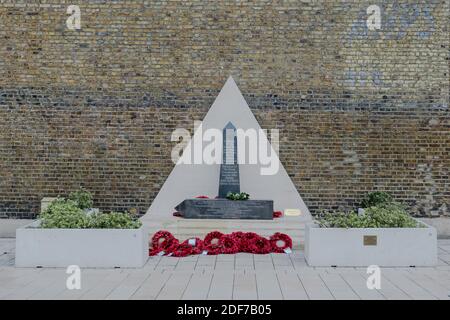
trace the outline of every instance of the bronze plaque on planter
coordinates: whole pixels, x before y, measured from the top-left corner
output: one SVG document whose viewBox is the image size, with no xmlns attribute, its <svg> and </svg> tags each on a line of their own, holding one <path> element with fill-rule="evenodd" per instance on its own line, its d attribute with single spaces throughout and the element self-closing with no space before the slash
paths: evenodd
<svg viewBox="0 0 450 320">
<path fill-rule="evenodd" d="M 377 236 L 373 235 L 365 235 L 364 237 L 363 235 L 363 240 L 364 246 L 376 246 L 377 244 Z"/>
</svg>

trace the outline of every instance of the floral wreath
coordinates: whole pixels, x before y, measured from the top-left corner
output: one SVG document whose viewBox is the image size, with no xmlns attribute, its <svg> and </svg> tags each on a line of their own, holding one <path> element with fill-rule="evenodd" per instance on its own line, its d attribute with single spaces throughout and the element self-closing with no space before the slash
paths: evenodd
<svg viewBox="0 0 450 320">
<path fill-rule="evenodd" d="M 273 214 L 273 218 L 279 218 L 283 216 L 283 215 L 282 211 L 274 211 Z"/>
<path fill-rule="evenodd" d="M 257 238 L 261 237 L 257 234 L 253 232 L 246 232 L 241 239 L 240 245 L 241 249 L 242 252 L 246 252 L 251 253 L 250 243 L 256 238 Z"/>
<path fill-rule="evenodd" d="M 212 231 L 205 236 L 203 243 L 204 248 L 208 253 L 208 255 L 216 255 L 220 253 L 222 248 L 221 247 L 220 240 L 223 235 L 224 234 L 218 231 Z M 217 240 L 214 242 L 212 241 Z"/>
<path fill-rule="evenodd" d="M 228 234 L 224 234 L 218 231 L 209 232 L 203 241 L 197 237 L 185 240 L 181 243 L 168 231 L 162 230 L 155 233 L 151 240 L 151 248 L 149 251 L 149 256 L 160 255 L 167 255 L 177 257 L 182 257 L 194 254 L 200 254 L 206 251 L 207 255 L 228 254 L 233 254 L 239 252 L 245 252 L 257 254 L 266 254 L 271 252 L 278 253 L 288 253 L 287 249 L 292 249 L 292 239 L 286 234 L 277 232 L 267 239 L 253 232 L 243 232 L 239 231 Z"/>
<path fill-rule="evenodd" d="M 170 233 L 171 232 L 164 230 L 162 230 L 155 233 L 152 238 L 151 245 L 152 243 L 152 248 L 156 249 L 157 248 L 163 248 L 167 246 L 169 242 L 176 238 Z"/>
<path fill-rule="evenodd" d="M 219 243 L 221 248 L 222 248 L 222 253 L 227 254 L 234 254 L 240 251 L 239 244 L 236 238 L 231 235 L 223 235 L 220 239 Z"/>
<path fill-rule="evenodd" d="M 169 242 L 168 243 L 165 247 L 153 248 L 149 250 L 149 255 L 151 256 L 158 255 L 162 252 L 167 255 L 173 253 L 174 250 L 177 249 L 177 248 L 179 244 L 179 240 L 174 238 Z"/>
<path fill-rule="evenodd" d="M 193 252 L 193 246 L 192 246 L 189 244 L 184 242 L 180 244 L 172 251 L 172 256 L 177 257 L 185 257 L 191 255 Z"/>
<path fill-rule="evenodd" d="M 154 234 L 151 241 L 152 245 L 152 249 L 150 251 L 150 255 L 156 255 L 163 251 L 167 254 L 173 252 L 177 247 L 179 243 L 179 242 L 169 231 L 161 230 Z"/>
<path fill-rule="evenodd" d="M 198 237 L 194 237 L 194 238 L 187 239 L 180 244 L 183 245 L 189 245 L 192 249 L 192 254 L 200 254 L 203 250 L 204 246 L 204 242 L 199 238 Z M 189 242 L 191 241 L 189 240 L 195 240 L 195 245 L 191 245 Z"/>
<path fill-rule="evenodd" d="M 272 248 L 269 240 L 263 237 L 260 236 L 252 238 L 249 242 L 248 247 L 249 252 L 257 254 L 265 254 L 270 253 Z"/>
<path fill-rule="evenodd" d="M 272 252 L 278 253 L 282 253 L 286 251 L 285 250 L 289 248 L 290 250 L 292 247 L 292 240 L 288 235 L 281 233 L 278 232 L 276 233 L 270 237 L 270 241 Z M 283 243 L 280 247 L 280 242 Z"/>
<path fill-rule="evenodd" d="M 235 241 L 241 252 L 245 252 L 245 244 L 244 237 L 245 233 L 240 231 L 236 231 L 238 232 L 232 232 L 231 235 L 235 240 Z"/>
</svg>

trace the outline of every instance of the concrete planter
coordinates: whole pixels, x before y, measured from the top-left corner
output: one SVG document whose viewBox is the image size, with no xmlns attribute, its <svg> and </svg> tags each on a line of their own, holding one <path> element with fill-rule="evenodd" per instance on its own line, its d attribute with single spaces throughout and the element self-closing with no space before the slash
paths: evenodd
<svg viewBox="0 0 450 320">
<path fill-rule="evenodd" d="M 77 265 L 81 267 L 105 268 L 124 267 L 137 268 L 143 266 L 148 258 L 148 237 L 143 227 L 136 229 L 44 229 L 38 228 L 40 221 L 36 221 L 26 226 L 16 230 L 16 257 L 15 261 L 17 267 L 66 267 L 70 265 Z"/>
<path fill-rule="evenodd" d="M 388 267 L 401 266 L 432 266 L 437 264 L 437 239 L 436 230 L 428 225 L 424 228 L 322 228 L 315 224 L 307 224 L 305 231 L 305 256 L 309 266 L 347 266 L 351 267 L 375 265 Z"/>
</svg>

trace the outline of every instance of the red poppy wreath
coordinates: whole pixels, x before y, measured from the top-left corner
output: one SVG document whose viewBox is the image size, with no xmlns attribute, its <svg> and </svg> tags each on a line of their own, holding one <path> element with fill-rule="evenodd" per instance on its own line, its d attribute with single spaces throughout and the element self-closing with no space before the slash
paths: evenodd
<svg viewBox="0 0 450 320">
<path fill-rule="evenodd" d="M 279 218 L 283 216 L 283 215 L 282 211 L 274 211 L 273 214 L 273 218 Z"/>
<path fill-rule="evenodd" d="M 236 231 L 238 232 L 232 232 L 231 235 L 235 240 L 236 243 L 239 248 L 240 253 L 241 252 L 244 252 L 246 247 L 244 239 L 245 233 L 240 231 Z"/>
<path fill-rule="evenodd" d="M 271 252 L 271 244 L 269 240 L 263 237 L 259 236 L 254 238 L 253 238 L 249 241 L 248 248 L 249 252 L 257 254 L 266 254 Z"/>
<path fill-rule="evenodd" d="M 209 232 L 203 241 L 199 237 L 188 239 L 180 243 L 170 232 L 162 230 L 155 233 L 151 240 L 151 248 L 148 255 L 167 255 L 177 257 L 182 257 L 194 254 L 200 254 L 206 251 L 207 255 L 228 254 L 233 254 L 239 252 L 245 252 L 257 254 L 264 254 L 272 252 L 277 253 L 289 253 L 286 249 L 292 249 L 292 239 L 286 234 L 277 232 L 267 239 L 253 232 L 234 232 L 230 234 L 224 234 L 218 231 Z"/>
<path fill-rule="evenodd" d="M 172 256 L 177 257 L 185 257 L 191 255 L 193 252 L 193 248 L 192 246 L 188 244 L 183 242 L 177 246 L 177 248 L 172 251 Z"/>
<path fill-rule="evenodd" d="M 203 250 L 204 246 L 203 242 L 200 238 L 196 237 L 195 238 L 187 239 L 184 241 L 183 241 L 182 245 L 188 245 L 192 247 L 192 254 L 200 254 Z"/>
<path fill-rule="evenodd" d="M 220 246 L 222 249 L 222 253 L 227 254 L 234 254 L 238 252 L 239 252 L 239 246 L 235 238 L 231 235 L 223 235 L 220 239 L 220 243 L 219 241 Z"/>
<path fill-rule="evenodd" d="M 224 234 L 218 231 L 214 231 L 207 234 L 204 239 L 203 245 L 205 250 L 207 251 L 208 255 L 215 255 L 220 254 L 222 250 L 220 240 L 223 235 Z"/>
<path fill-rule="evenodd" d="M 252 253 L 252 248 L 250 248 L 251 244 L 251 242 L 255 239 L 260 237 L 259 235 L 253 232 L 246 232 L 248 233 L 244 233 L 243 237 L 241 240 L 240 248 L 242 252 L 245 252 Z"/>
<path fill-rule="evenodd" d="M 270 240 L 272 252 L 279 253 L 283 253 L 287 249 L 291 249 L 292 247 L 292 240 L 288 235 L 281 233 L 278 232 L 276 233 L 270 237 Z"/>
<path fill-rule="evenodd" d="M 179 243 L 179 242 L 169 231 L 161 230 L 154 234 L 152 238 L 152 248 L 150 251 L 150 255 L 156 255 L 164 251 L 165 254 L 171 253 L 174 249 L 176 249 Z"/>
</svg>

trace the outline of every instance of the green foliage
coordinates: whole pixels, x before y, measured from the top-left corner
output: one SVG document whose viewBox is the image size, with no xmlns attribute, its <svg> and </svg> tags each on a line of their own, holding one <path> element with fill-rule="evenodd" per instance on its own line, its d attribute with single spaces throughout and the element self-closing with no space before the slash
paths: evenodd
<svg viewBox="0 0 450 320">
<path fill-rule="evenodd" d="M 41 224 L 41 228 L 66 228 L 75 229 L 98 228 L 127 229 L 133 229 L 138 228 L 143 224 L 128 213 L 124 213 L 112 212 L 108 214 L 104 213 L 92 214 L 87 213 L 79 207 L 77 202 L 60 198 L 58 198 L 50 204 L 44 212 L 40 214 Z"/>
<path fill-rule="evenodd" d="M 238 193 L 228 192 L 226 196 L 227 199 L 232 200 L 248 200 L 250 198 L 249 194 L 248 194 L 244 192 Z"/>
<path fill-rule="evenodd" d="M 81 187 L 76 191 L 72 192 L 71 192 L 69 196 L 69 199 L 73 201 L 77 204 L 79 208 L 84 209 L 92 208 L 93 204 L 93 198 L 92 194 L 88 191 Z"/>
<path fill-rule="evenodd" d="M 41 228 L 89 228 L 90 222 L 90 217 L 85 214 L 83 210 L 79 208 L 77 203 L 71 200 L 66 200 L 62 198 L 58 198 L 50 203 L 48 207 L 45 211 L 40 214 L 41 224 Z"/>
<path fill-rule="evenodd" d="M 352 211 L 348 213 L 327 213 L 318 220 L 320 227 L 337 228 L 413 228 L 422 226 L 407 213 L 404 206 L 395 202 L 387 203 L 365 209 L 364 213 L 360 215 Z"/>
<path fill-rule="evenodd" d="M 408 214 L 405 207 L 401 203 L 391 202 L 368 208 L 365 211 L 365 215 L 369 216 L 371 220 L 371 224 L 377 227 L 409 228 L 413 228 L 422 226 Z"/>
<path fill-rule="evenodd" d="M 393 202 L 393 198 L 392 197 L 389 193 L 385 192 L 381 192 L 377 191 L 379 192 L 372 192 L 367 194 L 361 203 L 361 207 L 363 208 L 367 208 L 378 205 L 391 203 Z"/>
<path fill-rule="evenodd" d="M 100 213 L 93 216 L 92 228 L 97 228 L 101 229 L 105 228 L 116 229 L 135 229 L 140 228 L 142 224 L 140 220 L 134 219 L 129 213 L 112 212 L 108 213 Z"/>
</svg>

